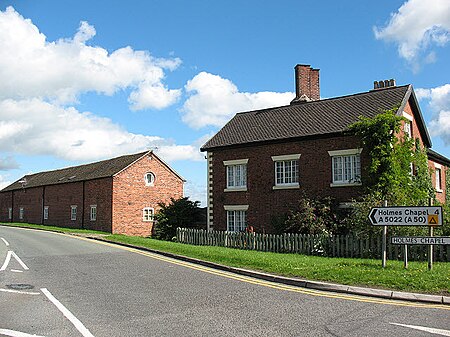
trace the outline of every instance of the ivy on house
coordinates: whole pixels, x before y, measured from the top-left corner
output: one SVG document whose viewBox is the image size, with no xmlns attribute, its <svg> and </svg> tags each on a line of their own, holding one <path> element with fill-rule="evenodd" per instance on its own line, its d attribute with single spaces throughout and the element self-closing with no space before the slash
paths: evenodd
<svg viewBox="0 0 450 337">
<path fill-rule="evenodd" d="M 396 114 L 398 108 L 394 108 L 372 118 L 362 117 L 349 127 L 350 131 L 361 139 L 361 145 L 369 156 L 369 165 L 364 168 L 363 183 L 365 187 L 364 197 L 356 203 L 352 219 L 354 230 L 361 233 L 378 230 L 367 226 L 367 215 L 372 207 L 381 206 L 386 199 L 389 205 L 412 205 L 416 206 L 427 205 L 430 198 L 435 198 L 435 194 L 428 165 L 428 159 L 425 148 L 421 145 L 419 139 L 413 139 L 405 135 L 401 136 L 401 125 L 406 119 Z M 420 229 L 396 229 L 400 232 L 405 231 L 418 230 Z"/>
</svg>

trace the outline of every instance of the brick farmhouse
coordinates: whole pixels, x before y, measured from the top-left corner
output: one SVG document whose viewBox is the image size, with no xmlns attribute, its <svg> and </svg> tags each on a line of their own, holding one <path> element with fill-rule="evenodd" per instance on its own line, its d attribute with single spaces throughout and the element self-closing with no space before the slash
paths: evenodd
<svg viewBox="0 0 450 337">
<path fill-rule="evenodd" d="M 346 133 L 349 125 L 358 120 L 359 116 L 372 117 L 384 111 L 398 107 L 397 114 L 406 118 L 401 132 L 418 139 L 427 150 L 430 170 L 436 189 L 436 199 L 445 203 L 445 172 L 450 166 L 450 160 L 431 150 L 431 141 L 420 110 L 412 85 L 396 86 L 394 80 L 374 81 L 374 89 L 367 92 L 320 100 L 319 79 L 319 70 L 306 65 L 297 65 L 295 69 L 296 97 L 288 106 L 238 113 L 200 149 L 207 152 L 208 174 L 208 228 L 217 230 L 240 231 L 251 225 L 258 232 L 272 232 L 272 219 L 294 209 L 302 195 L 317 197 L 331 196 L 343 206 L 348 206 L 351 200 L 361 195 L 363 190 L 364 170 L 368 163 L 367 149 L 361 148 L 360 141 L 356 136 Z"/>
<path fill-rule="evenodd" d="M 176 199 L 183 196 L 183 178 L 151 151 L 128 155 L 84 165 L 27 175 L 0 191 L 0 222 L 24 222 L 73 228 L 83 228 L 121 234 L 145 236 L 151 235 L 153 224 L 153 214 L 158 208 L 160 202 L 168 203 L 171 197 Z"/>
</svg>

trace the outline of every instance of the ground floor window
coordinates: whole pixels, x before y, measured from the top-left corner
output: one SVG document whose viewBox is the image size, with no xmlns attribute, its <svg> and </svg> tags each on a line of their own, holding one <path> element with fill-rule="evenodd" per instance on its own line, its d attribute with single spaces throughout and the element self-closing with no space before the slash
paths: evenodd
<svg viewBox="0 0 450 337">
<path fill-rule="evenodd" d="M 22 220 L 23 220 L 24 216 L 24 208 L 20 207 L 22 208 L 19 208 L 19 219 Z"/>
<path fill-rule="evenodd" d="M 12 208 L 8 208 L 8 219 L 11 220 L 12 218 Z"/>
<path fill-rule="evenodd" d="M 47 220 L 48 218 L 49 212 L 49 208 L 48 206 L 44 206 L 44 210 L 43 215 L 44 220 Z"/>
<path fill-rule="evenodd" d="M 90 220 L 92 221 L 96 221 L 97 213 L 97 206 L 95 205 L 91 205 L 90 208 Z"/>
<path fill-rule="evenodd" d="M 247 226 L 247 211 L 243 210 L 228 210 L 227 213 L 227 231 L 234 232 L 240 232 L 245 230 Z"/>
<path fill-rule="evenodd" d="M 154 213 L 154 209 L 149 207 L 147 207 L 143 209 L 143 221 L 150 222 L 148 221 L 153 221 Z"/>
<path fill-rule="evenodd" d="M 73 221 L 77 219 L 77 207 L 76 205 L 72 205 L 71 208 L 71 220 Z"/>
</svg>

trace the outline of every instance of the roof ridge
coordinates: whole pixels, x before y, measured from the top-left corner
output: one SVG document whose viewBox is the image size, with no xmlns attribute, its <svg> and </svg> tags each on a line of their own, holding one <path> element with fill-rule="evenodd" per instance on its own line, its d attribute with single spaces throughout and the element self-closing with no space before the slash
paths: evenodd
<svg viewBox="0 0 450 337">
<path fill-rule="evenodd" d="M 278 106 L 260 109 L 255 110 L 243 111 L 238 112 L 234 115 L 246 114 L 250 113 L 259 114 L 267 111 L 271 111 L 276 109 L 280 109 L 295 106 L 302 106 L 315 104 L 328 101 L 335 100 L 345 99 L 351 97 L 363 95 L 373 94 L 378 92 L 382 92 L 390 90 L 404 88 L 411 86 L 413 84 L 407 84 L 399 86 L 388 87 L 356 93 L 340 96 L 332 97 L 316 100 L 305 102 Z"/>
<path fill-rule="evenodd" d="M 84 167 L 104 162 L 112 161 L 121 158 L 131 156 L 143 155 L 152 150 L 131 154 L 127 154 L 108 159 L 104 159 L 99 161 L 88 163 L 78 165 L 70 166 L 62 168 L 50 170 L 42 171 L 30 174 L 27 174 L 22 177 L 29 177 L 40 174 L 46 173 L 55 172 L 72 169 L 75 168 Z"/>
</svg>

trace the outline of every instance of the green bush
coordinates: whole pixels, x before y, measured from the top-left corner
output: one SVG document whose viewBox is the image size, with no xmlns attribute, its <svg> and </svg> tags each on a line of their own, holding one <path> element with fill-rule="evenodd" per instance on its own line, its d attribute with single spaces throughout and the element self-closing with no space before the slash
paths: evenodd
<svg viewBox="0 0 450 337">
<path fill-rule="evenodd" d="M 176 231 L 177 227 L 190 228 L 202 228 L 204 220 L 203 211 L 199 206 L 200 202 L 198 201 L 190 201 L 188 197 L 184 197 L 176 200 L 172 198 L 169 204 L 159 203 L 160 210 L 155 215 L 155 222 L 153 238 L 172 241 L 176 238 Z"/>
</svg>

